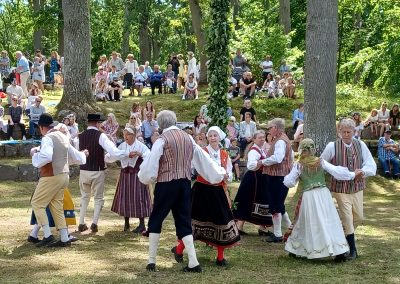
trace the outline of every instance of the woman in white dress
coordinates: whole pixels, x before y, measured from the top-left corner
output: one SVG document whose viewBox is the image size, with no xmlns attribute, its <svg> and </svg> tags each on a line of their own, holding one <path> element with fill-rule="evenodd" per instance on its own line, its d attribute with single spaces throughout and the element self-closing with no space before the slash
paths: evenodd
<svg viewBox="0 0 400 284">
<path fill-rule="evenodd" d="M 355 176 L 354 172 L 350 172 L 347 168 L 339 166 L 335 166 L 315 156 L 315 145 L 312 139 L 305 139 L 300 142 L 299 150 L 300 154 L 299 162 L 294 163 L 292 170 L 284 179 L 285 186 L 290 187 L 294 187 L 299 179 L 299 189 L 303 192 L 296 207 L 292 231 L 288 238 L 284 249 L 288 251 L 290 256 L 298 256 L 312 259 L 336 256 L 335 260 L 340 261 L 344 260 L 344 255 L 348 250 L 348 246 L 341 223 L 330 192 L 325 183 L 325 171 L 332 175 L 337 179 L 342 180 L 352 180 Z"/>
</svg>

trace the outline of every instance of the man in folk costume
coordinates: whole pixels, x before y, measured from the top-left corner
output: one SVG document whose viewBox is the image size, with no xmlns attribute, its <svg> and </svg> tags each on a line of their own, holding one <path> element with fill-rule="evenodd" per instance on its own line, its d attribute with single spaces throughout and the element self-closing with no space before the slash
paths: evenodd
<svg viewBox="0 0 400 284">
<path fill-rule="evenodd" d="M 105 176 L 105 171 L 106 167 L 104 157 L 105 159 L 105 151 L 114 156 L 118 156 L 124 153 L 123 151 L 119 150 L 111 140 L 105 134 L 100 132 L 99 128 L 101 124 L 106 118 L 100 114 L 88 114 L 87 118 L 88 122 L 87 130 L 78 135 L 79 141 L 78 140 L 79 149 L 88 149 L 90 154 L 85 165 L 81 165 L 79 183 L 81 193 L 80 210 L 80 217 L 78 229 L 81 232 L 88 230 L 88 228 L 84 221 L 91 194 L 93 191 L 94 199 L 94 214 L 90 230 L 95 233 L 99 230 L 97 225 L 102 208 L 104 204 Z"/>
<path fill-rule="evenodd" d="M 364 142 L 353 138 L 355 131 L 355 122 L 351 119 L 343 119 L 339 126 L 339 130 L 341 138 L 334 142 L 330 142 L 326 147 L 320 157 L 333 165 L 346 167 L 351 171 L 355 171 L 355 176 L 354 180 L 346 181 L 340 181 L 332 177 L 330 188 L 338 204 L 339 214 L 350 250 L 349 254 L 344 258 L 336 260 L 352 260 L 356 259 L 358 255 L 355 243 L 355 236 L 354 234 L 357 224 L 363 220 L 363 191 L 365 188 L 365 177 L 376 175 L 376 164 L 369 150 Z"/>
<path fill-rule="evenodd" d="M 45 113 L 41 115 L 38 122 L 39 130 L 43 136 L 40 148 L 36 147 L 31 150 L 32 160 L 32 165 L 40 169 L 40 177 L 39 182 L 32 197 L 31 204 L 37 220 L 38 225 L 42 227 L 44 232 L 44 238 L 35 245 L 38 247 L 48 246 L 53 247 L 64 247 L 72 245 L 69 238 L 63 207 L 64 189 L 68 187 L 69 179 L 69 164 L 85 164 L 88 153 L 86 149 L 80 152 L 75 149 L 69 142 L 68 137 L 61 132 L 52 128 L 57 124 L 50 115 Z M 50 230 L 49 221 L 46 212 L 46 206 L 49 206 L 55 225 L 60 232 L 61 241 L 56 241 Z"/>
<path fill-rule="evenodd" d="M 184 269 L 185 272 L 201 272 L 201 268 L 197 259 L 193 241 L 191 221 L 191 165 L 193 165 L 199 174 L 209 182 L 214 184 L 221 182 L 224 178 L 226 173 L 225 169 L 217 165 L 194 141 L 188 134 L 175 126 L 177 121 L 175 113 L 169 110 L 165 110 L 158 113 L 157 120 L 162 133 L 153 145 L 151 152 L 144 160 L 142 164 L 138 175 L 141 182 L 145 184 L 149 184 L 157 182 L 155 187 L 154 194 L 153 210 L 150 216 L 148 225 L 149 237 L 149 257 L 146 269 L 150 271 L 156 271 L 156 256 L 163 222 L 171 209 L 175 222 L 176 232 L 178 239 L 182 241 L 188 254 L 189 263 Z"/>
<path fill-rule="evenodd" d="M 273 228 L 274 234 L 266 238 L 265 242 L 283 242 L 282 227 L 282 220 L 287 229 L 291 224 L 288 214 L 285 209 L 285 200 L 288 193 L 288 188 L 283 183 L 284 178 L 291 170 L 294 157 L 294 154 L 291 147 L 291 143 L 285 132 L 285 121 L 281 118 L 275 118 L 268 123 L 268 129 L 273 138 L 270 149 L 267 152 L 267 158 L 261 162 L 264 166 L 263 173 L 265 173 L 267 177 L 267 182 L 270 194 L 269 212 L 273 215 Z"/>
</svg>

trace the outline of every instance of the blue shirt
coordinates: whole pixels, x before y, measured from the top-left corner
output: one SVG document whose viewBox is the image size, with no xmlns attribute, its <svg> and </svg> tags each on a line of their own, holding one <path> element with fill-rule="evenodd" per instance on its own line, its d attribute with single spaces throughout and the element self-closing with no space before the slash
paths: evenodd
<svg viewBox="0 0 400 284">
<path fill-rule="evenodd" d="M 153 134 L 155 130 L 153 129 L 156 128 L 158 129 L 158 125 L 157 121 L 153 120 L 150 123 L 148 120 L 144 120 L 142 123 L 142 125 L 141 130 L 144 138 L 150 138 Z"/>
<path fill-rule="evenodd" d="M 395 145 L 396 143 L 391 138 L 388 142 L 385 138 L 386 137 L 381 137 L 378 142 L 378 158 L 383 158 L 386 160 L 390 160 L 394 158 L 396 158 L 396 154 L 392 151 L 384 148 L 383 147 L 384 144 L 391 144 Z"/>
<path fill-rule="evenodd" d="M 296 109 L 293 113 L 293 123 L 297 122 L 295 121 L 299 121 L 303 122 L 304 120 L 304 112 L 302 112 L 298 109 Z"/>
<path fill-rule="evenodd" d="M 29 65 L 29 63 L 27 59 L 23 56 L 22 55 L 19 61 L 18 59 L 17 67 L 22 67 L 22 71 L 19 73 L 22 73 L 30 70 Z"/>
<path fill-rule="evenodd" d="M 161 81 L 163 78 L 163 73 L 160 71 L 156 72 L 151 72 L 150 75 L 150 81 L 153 82 L 161 82 Z"/>
</svg>

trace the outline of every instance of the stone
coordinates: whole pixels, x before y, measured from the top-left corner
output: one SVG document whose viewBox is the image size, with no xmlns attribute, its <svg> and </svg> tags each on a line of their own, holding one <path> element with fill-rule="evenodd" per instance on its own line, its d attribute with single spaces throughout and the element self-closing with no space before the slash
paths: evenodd
<svg viewBox="0 0 400 284">
<path fill-rule="evenodd" d="M 0 145 L 0 157 L 5 157 L 5 146 L 4 145 Z"/>
<path fill-rule="evenodd" d="M 32 143 L 34 142 L 25 144 L 23 144 L 19 145 L 18 151 L 19 149 L 19 155 L 22 157 L 31 157 L 30 153 L 31 149 L 40 145 L 39 143 Z"/>
<path fill-rule="evenodd" d="M 0 165 L 0 172 L 1 172 L 0 176 L 0 180 L 3 181 L 17 180 L 19 175 L 18 168 L 19 167 L 8 165 Z"/>
<path fill-rule="evenodd" d="M 4 145 L 5 155 L 3 156 L 8 157 L 13 157 L 17 156 L 18 152 L 17 147 L 18 144 L 13 144 L 15 145 Z"/>
<path fill-rule="evenodd" d="M 19 175 L 18 180 L 23 181 L 36 181 L 40 178 L 39 177 L 38 169 L 33 166 L 34 165 L 28 164 L 20 164 L 18 168 Z"/>
</svg>

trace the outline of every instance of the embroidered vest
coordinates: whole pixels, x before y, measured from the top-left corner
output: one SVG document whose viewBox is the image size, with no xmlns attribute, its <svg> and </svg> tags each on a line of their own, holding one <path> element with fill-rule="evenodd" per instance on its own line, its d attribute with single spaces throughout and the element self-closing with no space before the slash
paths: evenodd
<svg viewBox="0 0 400 284">
<path fill-rule="evenodd" d="M 340 139 L 335 142 L 335 155 L 332 160 L 332 165 L 347 167 L 350 171 L 354 171 L 356 169 L 361 169 L 363 161 L 362 158 L 362 152 L 361 145 L 359 141 L 354 139 L 352 141 L 352 146 L 348 147 L 347 148 L 341 139 Z M 332 192 L 352 194 L 365 189 L 365 184 L 364 179 L 359 180 L 355 181 L 354 180 L 346 181 L 341 181 L 334 179 L 336 178 L 331 177 L 331 184 L 330 188 Z"/>
<path fill-rule="evenodd" d="M 290 171 L 291 170 L 293 161 L 292 160 L 292 152 L 291 143 L 289 139 L 286 135 L 287 134 L 282 133 L 282 134 L 274 139 L 272 143 L 270 148 L 267 153 L 267 157 L 269 157 L 274 154 L 275 149 L 275 145 L 277 141 L 282 140 L 285 142 L 286 146 L 285 154 L 284 158 L 281 163 L 272 165 L 270 166 L 265 166 L 263 172 L 265 174 L 267 174 L 271 176 L 286 176 Z"/>
<path fill-rule="evenodd" d="M 250 151 L 253 150 L 259 153 L 261 157 L 260 156 L 260 160 L 262 160 L 266 158 L 265 153 L 258 148 L 253 146 L 253 147 L 250 148 Z M 264 171 L 264 167 L 263 165 L 256 171 L 260 171 L 262 172 Z"/>
<path fill-rule="evenodd" d="M 229 156 L 228 152 L 222 149 L 220 149 L 220 151 L 221 167 L 223 167 L 226 171 L 227 167 L 227 164 Z M 196 180 L 199 182 L 206 184 L 211 184 L 205 179 L 202 176 L 198 175 Z M 211 185 L 220 186 L 222 185 L 225 189 L 226 184 L 224 180 L 217 184 L 213 184 Z M 206 146 L 202 149 L 205 150 L 209 155 L 209 151 Z"/>
</svg>

